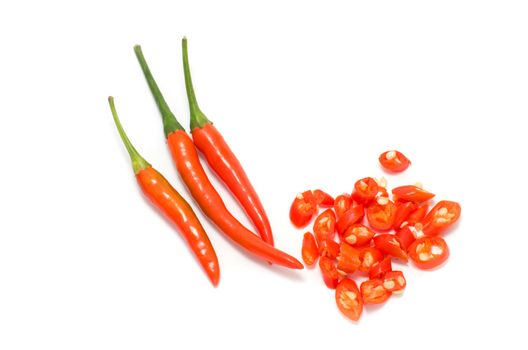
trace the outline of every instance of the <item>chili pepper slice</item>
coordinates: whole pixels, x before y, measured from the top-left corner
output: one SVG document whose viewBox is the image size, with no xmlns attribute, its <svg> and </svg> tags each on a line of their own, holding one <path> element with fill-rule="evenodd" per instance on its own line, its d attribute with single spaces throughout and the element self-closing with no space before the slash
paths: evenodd
<svg viewBox="0 0 528 350">
<path fill-rule="evenodd" d="M 184 183 L 206 216 L 210 218 L 212 222 L 234 242 L 255 255 L 269 262 L 290 268 L 302 269 L 303 265 L 295 258 L 275 248 L 261 239 L 255 234 L 242 225 L 227 209 L 222 199 L 209 180 L 201 164 L 195 147 L 191 139 L 178 122 L 168 106 L 149 69 L 140 47 L 136 45 L 135 52 L 150 89 L 162 116 L 163 125 L 169 148 L 177 169 Z"/>
<path fill-rule="evenodd" d="M 337 220 L 336 227 L 339 234 L 342 235 L 346 229 L 357 222 L 364 217 L 364 209 L 363 205 L 359 204 L 353 203 L 351 207 Z"/>
<path fill-rule="evenodd" d="M 393 226 L 395 217 L 396 207 L 392 201 L 388 200 L 386 204 L 381 205 L 376 202 L 371 203 L 366 210 L 367 219 L 369 224 L 373 229 L 381 231 L 385 231 L 390 230 Z"/>
<path fill-rule="evenodd" d="M 354 189 L 352 194 L 352 198 L 358 203 L 367 204 L 375 198 L 378 192 L 378 184 L 374 179 L 370 177 L 366 177 L 357 181 L 354 186 Z"/>
<path fill-rule="evenodd" d="M 327 287 L 331 289 L 335 289 L 338 283 L 338 273 L 335 261 L 327 257 L 322 256 L 319 260 L 319 265 L 322 275 L 324 281 Z"/>
<path fill-rule="evenodd" d="M 327 209 L 319 215 L 318 215 L 314 223 L 313 227 L 313 231 L 315 236 L 318 243 L 325 239 L 332 239 L 335 235 L 335 228 L 336 218 L 334 213 L 332 209 Z"/>
<path fill-rule="evenodd" d="M 291 222 L 298 228 L 304 227 L 310 222 L 317 211 L 317 206 L 315 198 L 312 191 L 306 191 L 297 195 L 291 205 L 289 214 Z"/>
<path fill-rule="evenodd" d="M 319 244 L 319 256 L 325 256 L 331 259 L 336 259 L 339 254 L 340 249 L 340 245 L 338 243 L 331 239 L 323 239 Z"/>
<path fill-rule="evenodd" d="M 392 293 L 384 288 L 382 279 L 377 278 L 375 279 L 367 280 L 362 283 L 360 287 L 361 294 L 362 298 L 364 304 L 379 304 L 383 303 L 390 297 Z"/>
<path fill-rule="evenodd" d="M 338 262 L 337 269 L 345 273 L 352 273 L 356 271 L 360 267 L 361 263 L 360 256 L 360 251 L 357 249 L 344 242 L 341 241 L 339 254 L 337 258 Z"/>
<path fill-rule="evenodd" d="M 415 210 L 409 214 L 409 215 L 406 219 L 400 226 L 409 225 L 414 225 L 417 223 L 422 221 L 425 217 L 428 211 L 429 207 L 428 203 L 424 203 Z"/>
<path fill-rule="evenodd" d="M 410 162 L 408 158 L 400 152 L 395 150 L 391 150 L 383 153 L 379 156 L 379 161 L 383 168 L 391 172 L 401 172 L 408 168 Z"/>
<path fill-rule="evenodd" d="M 449 201 L 444 200 L 437 203 L 426 216 L 422 221 L 424 234 L 430 236 L 438 235 L 444 232 L 456 222 L 460 216 L 461 208 L 459 204 L 455 202 Z"/>
<path fill-rule="evenodd" d="M 406 286 L 406 280 L 403 274 L 403 272 L 399 271 L 390 271 L 386 273 L 385 274 L 383 278 L 383 286 L 387 291 L 391 292 L 395 292 L 402 291 Z"/>
<path fill-rule="evenodd" d="M 313 192 L 316 202 L 319 207 L 328 208 L 333 207 L 335 199 L 327 193 L 319 189 L 317 189 L 313 191 Z"/>
<path fill-rule="evenodd" d="M 314 265 L 319 255 L 318 250 L 317 244 L 314 237 L 310 232 L 306 232 L 303 237 L 302 252 L 302 258 L 306 265 L 310 266 Z"/>
<path fill-rule="evenodd" d="M 382 278 L 387 272 L 392 271 L 392 267 L 391 258 L 387 256 L 380 261 L 375 263 L 374 263 L 369 271 L 369 279 Z"/>
<path fill-rule="evenodd" d="M 336 303 L 340 311 L 348 318 L 354 321 L 359 320 L 363 309 L 363 303 L 360 292 L 355 282 L 351 279 L 345 278 L 338 284 L 336 289 L 335 296 Z"/>
<path fill-rule="evenodd" d="M 130 156 L 134 172 L 139 185 L 145 195 L 150 201 L 178 230 L 182 235 L 191 249 L 214 286 L 218 284 L 220 276 L 220 270 L 218 260 L 213 247 L 204 229 L 199 220 L 190 206 L 160 173 L 153 168 L 136 150 L 128 138 L 120 122 L 115 108 L 113 96 L 108 99 L 114 120 L 120 136 Z"/>
<path fill-rule="evenodd" d="M 449 249 L 444 239 L 439 236 L 430 237 L 426 236 L 418 239 L 409 247 L 408 252 L 415 266 L 425 270 L 434 268 L 445 262 L 449 256 Z"/>
<path fill-rule="evenodd" d="M 378 249 L 374 247 L 366 247 L 360 250 L 360 256 L 361 264 L 359 267 L 360 272 L 369 273 L 373 265 L 379 262 L 384 258 L 384 254 Z M 390 257 L 389 259 L 389 265 L 390 263 Z"/>
<path fill-rule="evenodd" d="M 413 233 L 414 226 L 408 225 L 407 225 L 402 228 L 396 232 L 395 236 L 399 243 L 401 248 L 406 252 L 408 248 L 416 239 L 414 232 Z"/>
<path fill-rule="evenodd" d="M 396 204 L 396 209 L 394 219 L 393 227 L 396 231 L 397 230 L 401 228 L 403 223 L 409 224 L 406 221 L 409 216 L 412 212 L 416 210 L 417 207 L 415 203 L 411 202 L 402 202 L 404 203 L 400 203 Z"/>
<path fill-rule="evenodd" d="M 184 36 L 182 40 L 182 55 L 186 89 L 189 103 L 192 137 L 197 148 L 201 151 L 209 165 L 228 188 L 241 205 L 257 229 L 257 230 L 264 241 L 273 245 L 273 239 L 271 227 L 267 216 L 263 206 L 255 190 L 241 164 L 221 134 L 201 110 L 198 105 L 194 90 L 189 66 L 187 44 L 187 40 Z"/>
<path fill-rule="evenodd" d="M 343 240 L 350 244 L 350 245 L 360 247 L 369 244 L 375 234 L 373 231 L 366 226 L 362 224 L 354 224 L 348 227 L 343 234 Z"/>
<path fill-rule="evenodd" d="M 352 204 L 352 201 L 349 194 L 341 194 L 335 198 L 334 205 L 334 210 L 336 214 L 337 219 L 341 218 L 346 211 L 348 211 Z"/>
<path fill-rule="evenodd" d="M 433 198 L 435 194 L 429 192 L 419 187 L 412 185 L 407 185 L 403 186 L 397 187 L 392 190 L 393 195 L 397 197 L 399 200 L 415 202 L 418 203 L 426 201 Z"/>
<path fill-rule="evenodd" d="M 373 237 L 374 244 L 377 248 L 385 254 L 395 257 L 407 263 L 408 258 L 406 252 L 401 248 L 400 244 L 395 235 L 391 234 L 383 234 Z"/>
</svg>

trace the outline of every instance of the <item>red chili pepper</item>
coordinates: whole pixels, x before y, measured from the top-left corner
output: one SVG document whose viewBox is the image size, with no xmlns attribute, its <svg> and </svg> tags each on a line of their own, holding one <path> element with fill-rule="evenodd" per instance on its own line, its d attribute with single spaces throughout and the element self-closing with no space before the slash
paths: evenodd
<svg viewBox="0 0 528 350">
<path fill-rule="evenodd" d="M 389 171 L 394 172 L 401 172 L 408 168 L 410 162 L 408 158 L 400 152 L 395 150 L 390 150 L 392 151 L 387 151 L 383 153 L 379 156 L 379 161 L 384 168 Z"/>
<path fill-rule="evenodd" d="M 291 268 L 302 269 L 303 265 L 295 258 L 275 248 L 261 239 L 242 225 L 227 209 L 222 199 L 209 180 L 199 160 L 197 151 L 191 139 L 178 122 L 165 101 L 150 71 L 139 46 L 135 46 L 135 51 L 139 62 L 155 100 L 161 113 L 167 142 L 178 171 L 183 181 L 204 213 L 230 238 L 245 249 L 269 262 Z"/>
<path fill-rule="evenodd" d="M 344 242 L 341 241 L 339 254 L 337 258 L 338 262 L 337 269 L 345 273 L 351 273 L 355 272 L 359 268 L 361 264 L 360 255 L 360 251 L 356 248 L 355 248 Z"/>
<path fill-rule="evenodd" d="M 326 208 L 333 207 L 334 203 L 334 198 L 327 193 L 319 189 L 312 191 L 318 206 Z"/>
<path fill-rule="evenodd" d="M 392 271 L 392 264 L 391 259 L 388 255 L 382 260 L 377 262 L 372 265 L 369 271 L 369 279 L 371 279 L 380 278 L 384 276 L 386 272 Z"/>
<path fill-rule="evenodd" d="M 338 284 L 336 289 L 335 296 L 336 303 L 340 311 L 348 318 L 354 321 L 359 320 L 363 309 L 363 303 L 360 292 L 355 282 L 351 279 L 345 278 Z"/>
<path fill-rule="evenodd" d="M 415 240 L 408 249 L 410 256 L 415 266 L 425 270 L 434 268 L 445 262 L 449 256 L 449 249 L 444 239 L 438 236 L 430 237 L 426 236 Z"/>
<path fill-rule="evenodd" d="M 412 185 L 407 185 L 403 186 L 397 187 L 392 190 L 393 195 L 397 197 L 400 200 L 413 202 L 418 203 L 426 201 L 434 197 L 436 195 L 429 192 L 419 187 Z"/>
<path fill-rule="evenodd" d="M 323 240 L 319 242 L 318 248 L 319 252 L 319 256 L 323 257 L 323 256 L 327 257 L 331 259 L 336 259 L 339 254 L 340 250 L 340 244 L 331 239 L 323 239 Z"/>
<path fill-rule="evenodd" d="M 305 191 L 297 194 L 291 205 L 289 215 L 291 221 L 297 228 L 301 228 L 306 226 L 310 222 L 317 211 L 317 206 L 316 199 L 311 191 Z"/>
<path fill-rule="evenodd" d="M 366 177 L 357 181 L 354 186 L 354 189 L 352 193 L 352 198 L 359 203 L 367 204 L 375 198 L 378 192 L 378 184 L 374 179 L 370 177 Z"/>
<path fill-rule="evenodd" d="M 395 235 L 391 234 L 381 234 L 374 237 L 373 239 L 375 247 L 377 248 L 385 254 L 398 258 L 404 262 L 408 262 L 408 257 L 406 253 L 402 248 L 400 244 Z"/>
<path fill-rule="evenodd" d="M 323 279 L 327 287 L 331 289 L 335 289 L 338 283 L 339 275 L 337 270 L 335 261 L 327 257 L 322 256 L 319 260 L 319 265 Z"/>
<path fill-rule="evenodd" d="M 400 271 L 389 271 L 384 275 L 383 280 L 383 286 L 387 291 L 392 292 L 402 291 L 406 286 L 406 281 L 404 276 L 402 272 Z"/>
<path fill-rule="evenodd" d="M 362 294 L 362 299 L 364 304 L 380 304 L 386 301 L 390 297 L 392 293 L 384 288 L 382 279 L 377 278 L 375 279 L 367 280 L 363 282 L 360 286 L 361 296 Z"/>
<path fill-rule="evenodd" d="M 359 268 L 360 272 L 368 273 L 375 264 L 380 262 L 384 258 L 384 254 L 378 249 L 374 247 L 366 247 L 360 250 L 360 256 L 361 264 Z M 389 257 L 389 267 L 390 265 L 390 259 Z M 374 271 L 373 274 L 374 276 Z"/>
<path fill-rule="evenodd" d="M 314 237 L 310 232 L 306 232 L 303 237 L 302 252 L 302 258 L 306 265 L 310 266 L 314 265 L 319 255 L 318 250 L 317 244 Z"/>
<path fill-rule="evenodd" d="M 191 207 L 159 172 L 154 169 L 136 150 L 131 143 L 124 131 L 118 117 L 112 96 L 108 98 L 113 117 L 121 138 L 130 156 L 134 172 L 139 185 L 145 195 L 156 208 L 163 213 L 166 218 L 174 224 L 182 235 L 202 266 L 214 286 L 218 284 L 220 276 L 220 272 L 218 260 L 213 247 L 206 233 Z"/>
<path fill-rule="evenodd" d="M 458 219 L 460 217 L 461 209 L 460 205 L 457 202 L 447 201 L 444 200 L 437 203 L 425 217 L 422 221 L 423 227 L 423 232 L 428 236 L 432 236 L 441 234 L 454 224 Z"/>
<path fill-rule="evenodd" d="M 189 103 L 191 123 L 191 131 L 195 145 L 203 154 L 209 165 L 226 185 L 242 206 L 253 223 L 263 240 L 273 246 L 273 239 L 271 227 L 265 211 L 261 202 L 242 166 L 220 133 L 199 108 L 194 91 L 189 66 L 187 48 L 187 39 L 184 37 L 182 41 L 183 63 L 186 87 Z"/>
</svg>

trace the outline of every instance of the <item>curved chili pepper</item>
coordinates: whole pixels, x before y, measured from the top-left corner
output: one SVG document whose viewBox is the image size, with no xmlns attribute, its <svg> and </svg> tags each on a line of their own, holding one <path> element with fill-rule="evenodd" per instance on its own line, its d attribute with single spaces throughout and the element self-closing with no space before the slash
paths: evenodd
<svg viewBox="0 0 528 350">
<path fill-rule="evenodd" d="M 214 286 L 218 284 L 220 276 L 220 272 L 218 260 L 213 247 L 208 237 L 199 220 L 190 206 L 162 175 L 157 171 L 138 153 L 129 140 L 122 127 L 115 108 L 113 97 L 108 98 L 113 117 L 121 138 L 130 156 L 134 172 L 139 185 L 145 195 L 156 208 L 163 213 L 165 217 L 175 225 L 184 238 L 202 266 Z"/>
<path fill-rule="evenodd" d="M 183 181 L 202 210 L 229 238 L 250 252 L 272 263 L 295 269 L 302 269 L 303 265 L 295 258 L 277 249 L 262 240 L 255 234 L 243 226 L 227 209 L 222 199 L 209 180 L 199 160 L 197 151 L 190 137 L 178 122 L 168 106 L 152 75 L 141 50 L 140 46 L 135 46 L 135 52 L 150 89 L 161 113 L 167 142 L 178 171 Z"/>
<path fill-rule="evenodd" d="M 203 154 L 209 165 L 226 185 L 242 206 L 257 229 L 262 239 L 268 243 L 273 245 L 273 238 L 270 224 L 263 206 L 259 198 L 242 166 L 220 133 L 201 111 L 197 103 L 193 87 L 189 66 L 187 48 L 187 39 L 183 38 L 182 43 L 183 61 L 186 89 L 189 102 L 191 125 L 191 131 L 194 142 L 196 146 Z"/>
</svg>

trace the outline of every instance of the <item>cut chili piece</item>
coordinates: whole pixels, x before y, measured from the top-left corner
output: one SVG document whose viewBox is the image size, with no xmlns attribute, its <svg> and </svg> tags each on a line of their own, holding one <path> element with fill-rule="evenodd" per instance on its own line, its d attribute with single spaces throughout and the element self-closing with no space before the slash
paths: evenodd
<svg viewBox="0 0 528 350">
<path fill-rule="evenodd" d="M 314 196 L 312 191 L 305 191 L 305 192 L 297 194 L 291 206 L 289 215 L 291 221 L 296 227 L 300 228 L 304 227 L 311 221 L 317 210 L 317 204 Z"/>
<path fill-rule="evenodd" d="M 326 208 L 333 207 L 334 203 L 334 198 L 325 192 L 319 189 L 317 189 L 313 191 L 313 192 L 316 202 L 318 206 Z"/>
<path fill-rule="evenodd" d="M 400 152 L 395 150 L 390 150 L 392 151 L 387 151 L 383 153 L 379 156 L 379 161 L 383 168 L 391 172 L 401 172 L 408 168 L 410 162 L 408 158 Z"/>
<path fill-rule="evenodd" d="M 357 246 L 358 247 L 366 245 L 371 241 L 375 234 L 371 229 L 364 225 L 360 224 L 354 224 L 345 230 L 342 236 L 344 241 L 353 246 Z"/>
<path fill-rule="evenodd" d="M 407 262 L 408 258 L 406 252 L 402 248 L 400 244 L 395 235 L 389 234 L 381 234 L 373 238 L 374 244 L 377 248 L 385 254 L 392 256 L 401 260 Z"/>
<path fill-rule="evenodd" d="M 376 230 L 382 231 L 386 231 L 391 229 L 393 225 L 395 217 L 396 207 L 394 203 L 389 200 L 386 205 L 381 205 L 376 202 L 371 203 L 366 210 L 366 214 L 368 222 L 371 227 Z"/>
<path fill-rule="evenodd" d="M 340 247 L 340 251 L 337 260 L 338 260 L 337 269 L 343 272 L 348 273 L 352 273 L 356 271 L 360 267 L 361 263 L 360 256 L 360 250 L 357 249 L 344 242 L 341 242 Z"/>
<path fill-rule="evenodd" d="M 363 303 L 360 292 L 356 284 L 352 279 L 344 278 L 338 285 L 336 289 L 335 297 L 336 303 L 340 311 L 348 318 L 354 321 L 359 320 L 363 309 Z"/>
<path fill-rule="evenodd" d="M 378 184 L 374 179 L 370 177 L 366 177 L 357 181 L 354 186 L 354 189 L 352 194 L 352 198 L 357 202 L 363 204 L 367 204 L 373 200 L 376 196 L 378 192 Z"/>
<path fill-rule="evenodd" d="M 314 236 L 310 232 L 306 232 L 303 237 L 302 252 L 302 258 L 306 265 L 310 266 L 314 265 L 319 255 L 318 252 L 318 248 Z"/>
<path fill-rule="evenodd" d="M 400 203 L 396 204 L 395 216 L 394 219 L 393 227 L 396 231 L 397 230 L 401 228 L 403 223 L 408 224 L 407 219 L 411 213 L 415 211 L 417 207 L 415 203 L 411 202 L 402 202 L 404 203 Z"/>
<path fill-rule="evenodd" d="M 387 291 L 391 292 L 395 292 L 402 291 L 406 286 L 406 281 L 402 271 L 390 271 L 385 274 L 383 278 L 383 286 Z"/>
<path fill-rule="evenodd" d="M 338 220 L 336 226 L 338 232 L 341 236 L 346 229 L 357 222 L 364 217 L 364 209 L 363 205 L 354 203 Z"/>
<path fill-rule="evenodd" d="M 323 239 L 319 244 L 318 248 L 319 250 L 319 256 L 324 257 L 322 256 L 327 257 L 331 259 L 336 259 L 339 254 L 340 250 L 340 244 L 331 239 Z"/>
<path fill-rule="evenodd" d="M 349 194 L 341 194 L 335 198 L 334 205 L 334 210 L 338 219 L 351 207 L 352 201 Z"/>
<path fill-rule="evenodd" d="M 433 236 L 438 235 L 444 232 L 456 222 L 460 216 L 461 208 L 459 204 L 455 202 L 449 201 L 440 201 L 435 205 L 422 221 L 424 234 L 428 236 Z"/>
<path fill-rule="evenodd" d="M 373 265 L 379 262 L 384 258 L 384 254 L 378 249 L 374 247 L 366 247 L 360 250 L 360 258 L 361 264 L 359 267 L 360 271 L 368 274 Z M 390 257 L 389 259 L 389 265 L 390 263 Z"/>
<path fill-rule="evenodd" d="M 327 239 L 332 239 L 335 235 L 335 231 L 336 217 L 332 209 L 327 209 L 318 215 L 314 223 L 313 227 L 313 231 L 316 239 L 319 244 L 322 240 Z"/>
<path fill-rule="evenodd" d="M 418 239 L 410 246 L 408 252 L 415 266 L 425 270 L 434 268 L 445 262 L 449 256 L 449 249 L 444 239 L 438 236 L 430 237 L 426 236 Z"/>
<path fill-rule="evenodd" d="M 415 233 L 413 232 L 414 226 L 408 225 L 407 225 L 402 228 L 396 232 L 395 236 L 399 243 L 401 247 L 404 251 L 407 251 L 408 247 L 415 241 L 416 237 L 415 238 Z"/>
<path fill-rule="evenodd" d="M 327 257 L 321 257 L 319 260 L 319 265 L 322 275 L 324 281 L 327 287 L 331 289 L 335 289 L 338 283 L 338 273 L 335 261 Z"/>
<path fill-rule="evenodd" d="M 362 298 L 364 304 L 379 304 L 383 303 L 390 297 L 392 293 L 384 288 L 383 284 L 383 280 L 379 278 L 367 280 L 362 283 L 360 287 L 361 294 Z"/>
<path fill-rule="evenodd" d="M 400 201 L 409 201 L 417 203 L 423 202 L 433 198 L 435 194 L 429 192 L 419 187 L 412 185 L 407 185 L 403 186 L 397 187 L 392 190 L 393 195 L 397 197 Z"/>
<path fill-rule="evenodd" d="M 424 219 L 429 209 L 429 205 L 425 202 L 412 212 L 409 215 L 406 219 L 400 226 L 401 227 L 407 225 L 414 225 Z"/>
<path fill-rule="evenodd" d="M 369 279 L 382 278 L 387 272 L 392 271 L 392 267 L 391 258 L 387 256 L 380 261 L 375 263 L 374 263 L 369 271 Z"/>
</svg>

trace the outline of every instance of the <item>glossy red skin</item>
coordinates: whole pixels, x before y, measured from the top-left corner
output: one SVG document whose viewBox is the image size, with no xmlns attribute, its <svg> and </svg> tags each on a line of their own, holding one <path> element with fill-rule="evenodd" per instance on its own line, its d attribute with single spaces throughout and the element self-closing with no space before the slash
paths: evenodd
<svg viewBox="0 0 528 350">
<path fill-rule="evenodd" d="M 209 165 L 217 175 L 226 185 L 241 205 L 255 226 L 262 239 L 271 245 L 274 245 L 271 227 L 267 216 L 263 206 L 256 192 L 242 166 L 239 161 L 215 126 L 207 122 L 202 128 L 195 128 L 192 132 L 192 137 L 197 148 L 201 151 Z"/>
<path fill-rule="evenodd" d="M 376 196 L 378 192 L 378 184 L 374 179 L 370 177 L 366 177 L 357 181 L 354 186 L 354 189 L 352 194 L 352 198 L 357 202 L 363 204 L 367 204 L 373 200 Z M 363 188 L 362 184 L 366 184 L 366 188 Z"/>
<path fill-rule="evenodd" d="M 421 269 L 425 270 L 432 269 L 442 264 L 448 259 L 449 255 L 449 249 L 445 241 L 442 237 L 438 236 L 430 237 L 426 236 L 416 240 L 408 249 L 409 255 L 415 266 Z M 430 259 L 423 261 L 419 258 L 421 252 L 430 253 L 433 246 L 441 247 L 439 248 L 442 249 L 442 254 L 438 255 L 432 255 Z M 424 244 L 424 248 L 418 252 L 418 249 L 422 243 Z"/>
<path fill-rule="evenodd" d="M 364 225 L 356 223 L 348 227 L 342 235 L 342 239 L 352 246 L 359 247 L 364 246 L 370 243 L 375 234 L 371 229 Z"/>
<path fill-rule="evenodd" d="M 385 254 L 392 256 L 401 260 L 404 262 L 408 262 L 408 257 L 406 252 L 402 248 L 395 235 L 391 234 L 382 234 L 374 237 L 373 239 L 375 247 L 377 248 Z"/>
<path fill-rule="evenodd" d="M 379 161 L 384 169 L 390 172 L 401 172 L 407 169 L 410 164 L 409 159 L 400 152 L 396 150 L 396 158 L 391 160 L 386 159 L 386 154 L 391 151 L 386 151 L 379 156 Z M 395 160 L 398 158 L 399 162 Z"/>
<path fill-rule="evenodd" d="M 334 205 L 334 210 L 338 219 L 350 208 L 352 204 L 352 200 L 348 194 L 341 194 L 335 198 Z"/>
<path fill-rule="evenodd" d="M 425 217 L 429 209 L 429 205 L 427 204 L 422 204 L 422 205 L 417 208 L 417 209 L 410 213 L 406 220 L 407 224 L 412 225 L 422 221 Z"/>
<path fill-rule="evenodd" d="M 396 230 L 400 229 L 403 222 L 405 222 L 411 213 L 416 210 L 417 207 L 415 203 L 411 202 L 403 202 L 405 203 L 400 203 L 396 204 L 396 208 L 394 220 L 393 227 Z"/>
<path fill-rule="evenodd" d="M 334 203 L 334 198 L 325 192 L 319 189 L 317 189 L 313 191 L 313 192 L 317 205 L 324 208 L 328 208 L 333 207 Z"/>
<path fill-rule="evenodd" d="M 390 271 L 386 273 L 385 274 L 383 278 L 383 285 L 386 290 L 390 292 L 400 291 L 406 288 L 406 280 L 404 276 L 402 271 Z M 386 281 L 392 281 L 394 282 L 394 286 L 390 288 L 387 285 Z M 399 282 L 402 281 L 402 283 Z"/>
<path fill-rule="evenodd" d="M 392 271 L 392 266 L 391 257 L 387 256 L 378 262 L 373 264 L 369 271 L 369 279 L 382 278 L 387 272 Z"/>
<path fill-rule="evenodd" d="M 144 194 L 157 209 L 173 224 L 174 224 L 189 246 L 214 286 L 218 284 L 220 276 L 220 270 L 218 260 L 213 247 L 202 225 L 191 207 L 160 173 L 150 166 L 136 173 L 137 181 Z"/>
<path fill-rule="evenodd" d="M 360 292 L 358 288 L 356 283 L 351 279 L 345 278 L 337 285 L 335 296 L 336 303 L 340 311 L 348 318 L 354 321 L 358 321 L 362 313 L 363 307 L 363 303 Z M 350 293 L 345 292 L 352 292 L 356 294 L 356 299 L 350 299 L 349 297 Z"/>
<path fill-rule="evenodd" d="M 366 210 L 366 214 L 369 225 L 374 229 L 380 231 L 385 231 L 390 230 L 393 226 L 395 218 L 396 208 L 395 204 L 390 200 L 387 205 L 379 205 L 378 203 L 374 202 L 369 205 Z"/>
<path fill-rule="evenodd" d="M 312 191 L 306 191 L 297 195 L 291 205 L 289 215 L 291 222 L 298 228 L 303 228 L 310 222 L 317 211 L 317 204 L 314 196 Z"/>
<path fill-rule="evenodd" d="M 336 218 L 335 214 L 332 209 L 327 209 L 318 215 L 314 223 L 313 227 L 313 231 L 315 236 L 318 243 L 322 242 L 322 240 L 327 239 L 332 239 L 335 235 Z"/>
<path fill-rule="evenodd" d="M 331 259 L 336 259 L 339 254 L 340 250 L 340 246 L 339 243 L 335 242 L 334 240 L 328 239 L 324 239 L 319 243 L 318 248 L 319 256 L 323 256 L 327 257 Z"/>
<path fill-rule="evenodd" d="M 383 260 L 384 254 L 378 249 L 374 247 L 366 247 L 360 250 L 360 256 L 361 264 L 359 267 L 360 271 L 368 274 L 374 264 L 378 263 Z M 390 264 L 390 257 L 389 259 L 389 266 Z"/>
<path fill-rule="evenodd" d="M 360 250 L 351 246 L 345 242 L 341 242 L 340 246 L 340 250 L 339 254 L 338 259 L 337 269 L 346 273 L 351 273 L 355 272 L 359 268 L 361 264 L 360 255 Z"/>
<path fill-rule="evenodd" d="M 190 137 L 182 129 L 169 134 L 167 138 L 167 142 L 177 169 L 183 181 L 191 194 L 207 217 L 223 232 L 233 241 L 251 253 L 269 262 L 289 268 L 302 269 L 303 265 L 295 258 L 275 248 L 261 239 L 255 234 L 243 226 L 227 209 L 222 199 L 209 180 L 199 160 L 197 151 Z"/>
<path fill-rule="evenodd" d="M 401 247 L 404 251 L 407 251 L 409 246 L 414 242 L 416 238 L 413 233 L 411 229 L 412 226 L 408 225 L 406 225 L 395 233 L 395 236 L 399 243 Z"/>
<path fill-rule="evenodd" d="M 365 212 L 363 205 L 359 204 L 351 206 L 337 221 L 336 227 L 339 234 L 342 235 L 346 229 L 357 222 L 363 218 Z"/>
<path fill-rule="evenodd" d="M 446 231 L 459 219 L 461 211 L 461 207 L 458 203 L 450 201 L 441 201 L 436 204 L 421 222 L 423 226 L 422 230 L 426 236 L 433 236 L 441 234 Z M 448 211 L 448 215 L 453 215 L 445 222 L 440 222 L 440 219 L 447 218 L 444 216 L 438 215 L 441 208 L 446 208 Z"/>
<path fill-rule="evenodd" d="M 328 257 L 321 257 L 319 260 L 319 265 L 322 275 L 324 281 L 327 287 L 331 289 L 335 289 L 338 283 L 338 272 L 336 266 L 336 262 Z"/>
<path fill-rule="evenodd" d="M 315 264 L 319 255 L 318 251 L 318 247 L 314 237 L 310 232 L 306 232 L 303 237 L 302 252 L 302 259 L 306 265 L 311 266 Z"/>
<path fill-rule="evenodd" d="M 419 203 L 426 201 L 433 198 L 435 194 L 429 192 L 419 187 L 412 185 L 407 185 L 398 187 L 392 189 L 392 194 L 402 201 L 409 201 Z"/>
<path fill-rule="evenodd" d="M 383 303 L 390 297 L 392 293 L 386 290 L 383 286 L 383 280 L 378 278 L 364 281 L 361 285 L 360 288 L 362 299 L 364 304 L 379 304 Z"/>
</svg>

